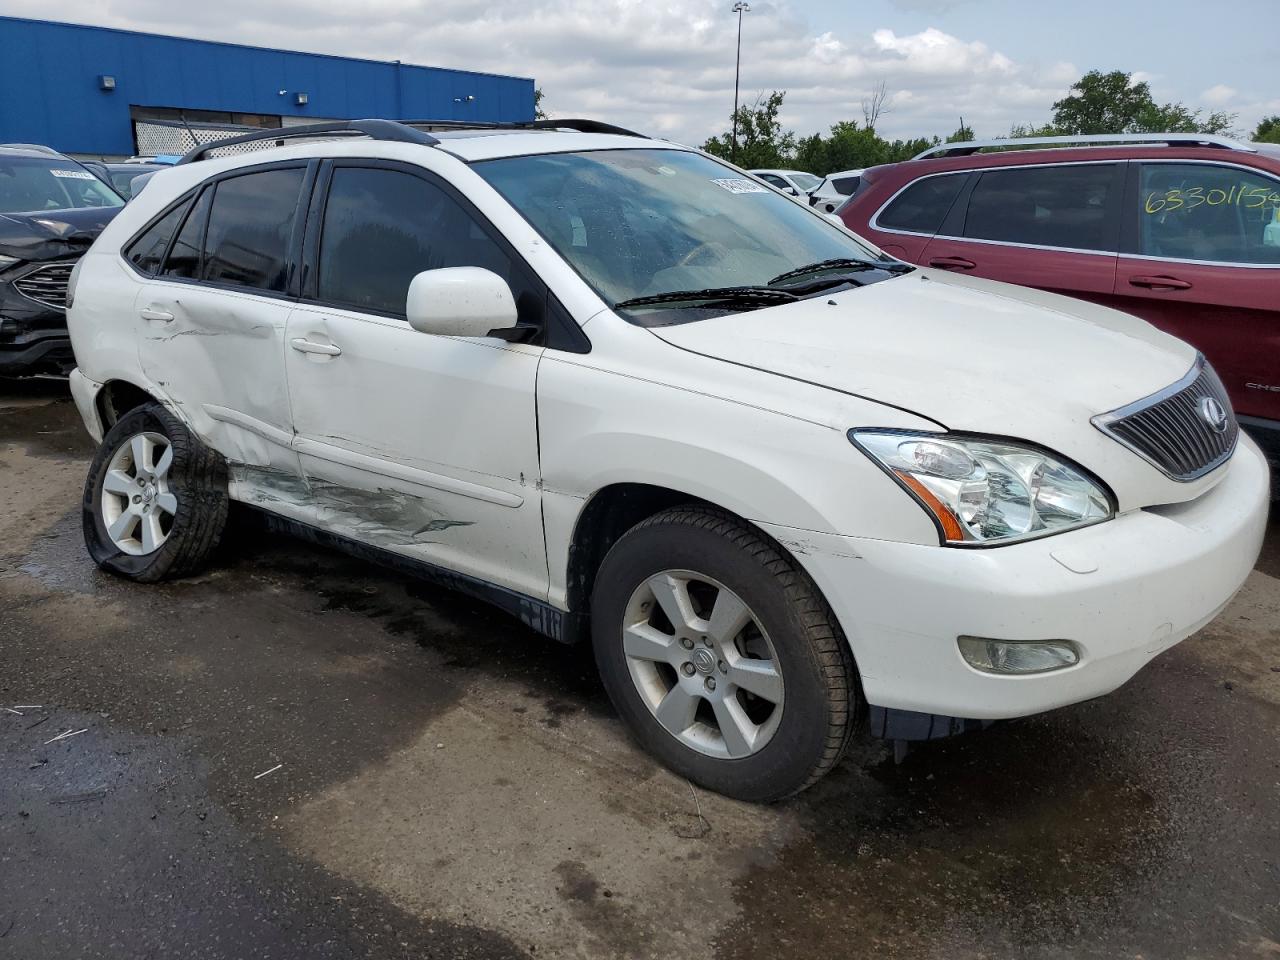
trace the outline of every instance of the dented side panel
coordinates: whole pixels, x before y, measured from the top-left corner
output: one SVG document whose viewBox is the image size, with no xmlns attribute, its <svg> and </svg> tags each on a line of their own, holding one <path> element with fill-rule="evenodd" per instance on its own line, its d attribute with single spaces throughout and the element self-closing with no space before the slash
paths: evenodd
<svg viewBox="0 0 1280 960">
<path fill-rule="evenodd" d="M 233 462 L 268 468 L 298 476 L 298 459 L 291 447 L 292 431 L 283 357 L 285 328 L 291 304 L 275 298 L 182 283 L 152 281 L 142 286 L 135 303 L 138 354 L 142 369 L 172 403 L 179 405 L 199 436 Z"/>
<path fill-rule="evenodd" d="M 439 337 L 416 332 L 403 321 L 340 310 L 307 307 L 294 310 L 287 324 L 286 368 L 304 487 L 295 495 L 306 502 L 304 521 L 329 531 L 542 599 L 547 596 L 547 569 L 542 523 L 535 393 L 541 349 L 483 338 Z M 339 352 L 307 352 L 293 348 L 295 341 L 323 345 Z M 295 496 L 289 490 L 272 490 L 270 496 Z"/>
</svg>

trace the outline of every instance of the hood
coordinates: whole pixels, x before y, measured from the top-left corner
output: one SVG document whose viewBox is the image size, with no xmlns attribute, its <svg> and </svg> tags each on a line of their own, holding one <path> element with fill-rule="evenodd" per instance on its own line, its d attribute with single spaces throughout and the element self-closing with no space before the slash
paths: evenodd
<svg viewBox="0 0 1280 960">
<path fill-rule="evenodd" d="M 1000 283 L 950 276 L 939 271 L 919 270 L 901 277 L 791 304 L 684 324 L 652 328 L 653 333 L 674 346 L 711 357 L 835 389 L 913 412 L 952 430 L 1029 440 L 1066 455 L 1112 483 L 1122 502 L 1179 502 L 1205 487 L 1173 483 L 1091 425 L 1090 418 L 1151 394 L 1182 378 L 1195 361 L 1195 350 L 1136 318 L 1097 305 Z M 1135 470 L 1152 485 L 1121 497 L 1125 482 L 1107 474 Z"/>
<path fill-rule="evenodd" d="M 82 254 L 123 207 L 89 207 L 84 208 L 23 213 L 0 213 L 0 254 L 31 261 L 63 258 Z"/>
</svg>

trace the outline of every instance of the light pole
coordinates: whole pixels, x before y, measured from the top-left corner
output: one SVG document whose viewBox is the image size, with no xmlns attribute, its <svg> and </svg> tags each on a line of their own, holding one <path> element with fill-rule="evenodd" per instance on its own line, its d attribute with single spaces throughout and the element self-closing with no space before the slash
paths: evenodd
<svg viewBox="0 0 1280 960">
<path fill-rule="evenodd" d="M 738 153 L 738 120 L 740 63 L 741 49 L 742 15 L 750 10 L 749 3 L 739 1 L 732 6 L 732 11 L 738 14 L 737 51 L 735 65 L 735 78 L 734 101 L 732 120 L 732 134 L 733 162 L 737 163 Z"/>
</svg>

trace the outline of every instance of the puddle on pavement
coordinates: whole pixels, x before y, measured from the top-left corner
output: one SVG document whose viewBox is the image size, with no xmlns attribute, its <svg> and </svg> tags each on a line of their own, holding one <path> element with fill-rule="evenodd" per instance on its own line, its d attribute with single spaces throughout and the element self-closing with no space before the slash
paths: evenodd
<svg viewBox="0 0 1280 960">
<path fill-rule="evenodd" d="M 1153 861 L 1158 861 L 1169 830 L 1168 815 L 1155 795 L 1126 769 L 1099 759 L 1100 747 L 1068 720 L 1047 719 L 999 726 L 950 741 L 921 745 L 899 766 L 883 751 L 873 751 L 861 768 L 850 762 L 797 801 L 806 836 L 735 886 L 742 917 L 720 940 L 722 959 L 768 956 L 763 944 L 788 940 L 804 955 L 836 955 L 853 944 L 860 944 L 859 955 L 930 956 L 941 942 L 983 950 L 994 947 L 993 933 L 1019 944 L 1071 937 L 1081 904 L 1097 904 L 1140 881 Z"/>
</svg>

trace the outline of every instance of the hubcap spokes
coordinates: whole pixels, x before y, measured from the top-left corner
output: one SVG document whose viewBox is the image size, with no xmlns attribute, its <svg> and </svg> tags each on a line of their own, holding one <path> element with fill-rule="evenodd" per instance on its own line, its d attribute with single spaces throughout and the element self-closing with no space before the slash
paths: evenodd
<svg viewBox="0 0 1280 960">
<path fill-rule="evenodd" d="M 654 716 L 670 734 L 698 752 L 724 759 L 744 758 L 762 749 L 776 731 L 783 708 L 783 683 L 777 657 L 771 642 L 749 607 L 731 590 L 709 577 L 686 571 L 662 571 L 640 585 L 629 600 L 623 630 L 623 646 L 632 680 Z"/>
<path fill-rule="evenodd" d="M 170 534 L 178 506 L 177 496 L 169 488 L 169 472 L 174 458 L 170 441 L 160 433 L 147 432 L 135 435 L 116 449 L 108 465 L 101 490 L 101 512 L 104 525 L 113 544 L 124 553 L 136 556 L 148 555 L 161 548 Z"/>
</svg>

